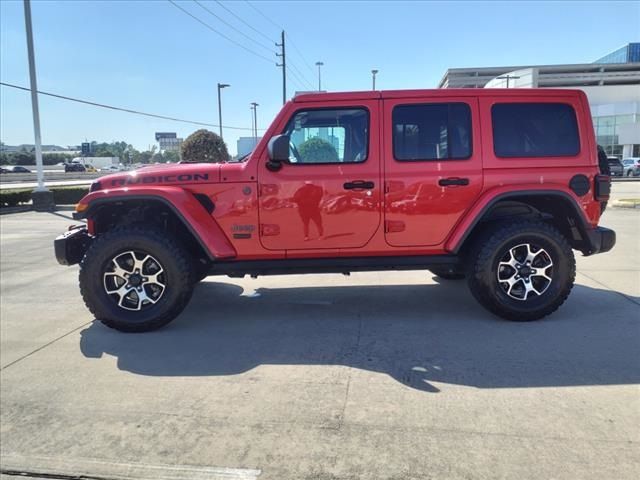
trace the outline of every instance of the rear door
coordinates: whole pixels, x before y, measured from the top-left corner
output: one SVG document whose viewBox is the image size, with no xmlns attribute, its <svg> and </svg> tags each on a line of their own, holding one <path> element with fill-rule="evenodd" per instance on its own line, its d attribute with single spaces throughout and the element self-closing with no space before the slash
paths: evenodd
<svg viewBox="0 0 640 480">
<path fill-rule="evenodd" d="M 479 196 L 483 182 L 478 102 L 476 97 L 434 97 L 413 98 L 388 98 L 383 101 L 384 124 L 385 214 L 385 238 L 391 246 L 434 246 L 443 243 L 458 221 Z"/>
</svg>

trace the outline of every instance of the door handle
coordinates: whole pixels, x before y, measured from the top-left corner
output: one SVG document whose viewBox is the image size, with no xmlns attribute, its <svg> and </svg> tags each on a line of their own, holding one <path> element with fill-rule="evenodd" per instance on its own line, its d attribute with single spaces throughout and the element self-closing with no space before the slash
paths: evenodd
<svg viewBox="0 0 640 480">
<path fill-rule="evenodd" d="M 347 190 L 354 189 L 373 189 L 375 185 L 373 181 L 369 181 L 355 180 L 357 181 L 347 182 L 343 184 L 343 188 Z"/>
<path fill-rule="evenodd" d="M 447 178 L 443 179 L 440 179 L 438 183 L 441 186 L 464 186 L 469 185 L 469 179 L 467 178 Z"/>
</svg>

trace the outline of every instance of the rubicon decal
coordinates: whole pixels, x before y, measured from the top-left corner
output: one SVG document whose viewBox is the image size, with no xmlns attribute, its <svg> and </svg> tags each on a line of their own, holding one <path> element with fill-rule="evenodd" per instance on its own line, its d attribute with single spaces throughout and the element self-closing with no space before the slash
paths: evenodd
<svg viewBox="0 0 640 480">
<path fill-rule="evenodd" d="M 122 186 L 136 184 L 156 184 L 182 182 L 203 182 L 209 180 L 209 173 L 199 174 L 194 174 L 165 175 L 153 176 L 144 176 L 134 175 L 124 178 L 113 179 L 111 182 L 111 186 Z"/>
</svg>

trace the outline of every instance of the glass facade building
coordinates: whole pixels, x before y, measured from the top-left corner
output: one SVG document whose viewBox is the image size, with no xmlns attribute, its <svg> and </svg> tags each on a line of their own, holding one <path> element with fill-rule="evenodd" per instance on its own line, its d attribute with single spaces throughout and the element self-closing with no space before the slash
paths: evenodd
<svg viewBox="0 0 640 480">
<path fill-rule="evenodd" d="M 640 144 L 632 144 L 630 151 L 624 152 L 624 145 L 620 140 L 620 130 L 626 125 L 630 125 L 640 121 L 640 115 L 636 114 L 630 114 L 626 115 L 617 115 L 593 117 L 593 123 L 596 135 L 596 142 L 603 147 L 608 155 L 615 156 L 621 158 L 624 156 L 640 156 Z"/>
<path fill-rule="evenodd" d="M 631 63 L 640 62 L 640 43 L 636 42 L 637 43 L 630 43 L 604 56 L 592 63 L 614 64 L 617 63 Z"/>
</svg>

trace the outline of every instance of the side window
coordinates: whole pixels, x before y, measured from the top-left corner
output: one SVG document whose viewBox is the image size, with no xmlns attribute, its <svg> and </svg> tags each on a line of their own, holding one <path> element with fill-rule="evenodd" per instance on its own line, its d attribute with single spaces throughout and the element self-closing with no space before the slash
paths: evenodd
<svg viewBox="0 0 640 480">
<path fill-rule="evenodd" d="M 290 161 L 294 164 L 313 164 L 356 163 L 363 162 L 367 159 L 368 149 L 369 116 L 367 109 L 346 108 L 344 109 L 322 109 L 298 111 L 289 122 L 284 133 L 290 136 Z"/>
<path fill-rule="evenodd" d="M 400 105 L 395 107 L 392 114 L 393 132 L 393 146 L 395 159 L 401 161 L 465 159 L 470 157 L 472 152 L 471 133 L 471 113 L 469 105 L 465 103 L 438 103 L 432 104 Z"/>
<path fill-rule="evenodd" d="M 498 157 L 530 157 L 575 156 L 580 152 L 580 146 L 576 116 L 573 107 L 567 104 L 555 103 L 504 103 L 493 105 L 491 112 L 492 116 L 494 149 L 495 153 Z"/>
</svg>

